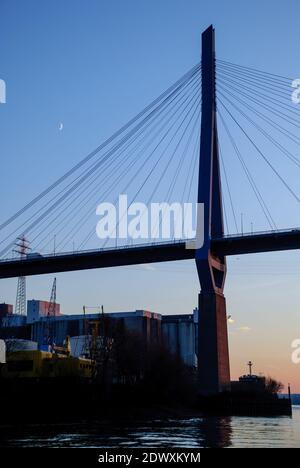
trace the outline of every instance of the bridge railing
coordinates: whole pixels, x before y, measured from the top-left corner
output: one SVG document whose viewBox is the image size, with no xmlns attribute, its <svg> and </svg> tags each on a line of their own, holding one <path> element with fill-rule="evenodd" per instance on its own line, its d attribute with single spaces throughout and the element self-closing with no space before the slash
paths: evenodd
<svg viewBox="0 0 300 468">
<path fill-rule="evenodd" d="M 43 254 L 38 252 L 29 254 L 25 259 L 20 259 L 15 257 L 0 259 L 0 263 L 7 262 L 15 262 L 35 260 L 39 258 L 49 258 L 76 255 L 82 254 L 83 255 L 98 252 L 107 252 L 119 250 L 138 249 L 148 248 L 173 244 L 180 244 L 193 241 L 196 239 L 173 239 L 171 240 L 163 241 L 159 242 L 143 243 L 133 245 L 129 244 L 111 247 L 103 247 L 85 250 L 76 250 L 61 252 L 55 252 Z M 247 237 L 270 235 L 286 234 L 296 232 L 300 233 L 300 228 L 291 228 L 287 229 L 283 229 L 263 231 L 258 231 L 224 235 L 223 237 L 213 239 L 216 241 L 224 239 L 237 239 Z"/>
<path fill-rule="evenodd" d="M 300 232 L 300 227 L 294 227 L 296 228 L 280 229 L 275 230 L 259 231 L 254 231 L 241 233 L 224 235 L 223 237 L 214 239 L 215 240 L 221 239 L 225 239 L 247 237 L 256 236 L 277 234 L 284 233 Z"/>
<path fill-rule="evenodd" d="M 18 262 L 22 261 L 35 260 L 39 258 L 48 258 L 66 256 L 77 254 L 87 254 L 97 252 L 107 252 L 111 251 L 144 248 L 167 245 L 172 244 L 177 244 L 184 243 L 194 240 L 192 239 L 174 239 L 160 242 L 144 243 L 137 244 L 133 245 L 129 244 L 111 247 L 103 247 L 85 250 L 76 250 L 61 252 L 55 252 L 43 254 L 39 253 L 39 252 L 28 254 L 26 258 L 22 259 L 14 257 L 8 258 L 0 259 L 0 263 L 3 262 Z"/>
</svg>

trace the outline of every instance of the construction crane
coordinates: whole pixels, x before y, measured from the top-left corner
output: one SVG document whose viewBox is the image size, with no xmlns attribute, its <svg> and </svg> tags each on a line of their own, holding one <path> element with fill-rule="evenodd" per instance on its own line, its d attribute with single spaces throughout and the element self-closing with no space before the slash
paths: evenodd
<svg viewBox="0 0 300 468">
<path fill-rule="evenodd" d="M 45 337 L 45 345 L 50 345 L 52 348 L 54 344 L 53 327 L 51 322 L 51 318 L 55 317 L 56 313 L 56 278 L 54 278 L 50 299 L 48 307 L 47 316 L 46 330 Z"/>
<path fill-rule="evenodd" d="M 50 317 L 52 317 L 56 315 L 56 278 L 54 278 L 51 294 L 50 299 L 47 316 Z"/>
<path fill-rule="evenodd" d="M 53 353 L 62 354 L 68 356 L 70 355 L 71 351 L 70 337 L 67 335 L 64 346 L 57 346 L 55 342 L 54 329 L 54 325 L 53 320 L 56 315 L 56 278 L 54 278 L 48 309 L 47 316 L 47 344 L 51 346 L 51 350 Z"/>
</svg>

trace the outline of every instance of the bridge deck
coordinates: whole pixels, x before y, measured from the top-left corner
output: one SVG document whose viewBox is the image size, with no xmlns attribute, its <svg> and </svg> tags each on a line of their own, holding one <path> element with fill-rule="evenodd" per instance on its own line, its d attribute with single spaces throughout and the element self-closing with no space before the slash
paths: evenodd
<svg viewBox="0 0 300 468">
<path fill-rule="evenodd" d="M 4 260 L 0 262 L 0 278 L 7 278 L 81 270 L 122 266 L 193 259 L 195 255 L 195 250 L 187 249 L 185 241 L 176 241 L 158 244 L 151 244 L 132 247 L 123 247 L 112 249 L 95 250 L 75 253 L 65 253 L 33 257 L 21 260 Z M 212 240 L 212 250 L 217 254 L 226 256 L 286 250 L 300 249 L 300 228 L 291 230 L 229 236 Z"/>
</svg>

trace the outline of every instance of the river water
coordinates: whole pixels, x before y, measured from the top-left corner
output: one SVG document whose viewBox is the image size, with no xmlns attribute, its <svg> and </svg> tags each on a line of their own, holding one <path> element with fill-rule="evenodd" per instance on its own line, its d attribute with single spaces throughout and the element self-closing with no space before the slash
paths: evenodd
<svg viewBox="0 0 300 468">
<path fill-rule="evenodd" d="M 264 447 L 268 448 L 285 447 L 300 447 L 300 406 L 294 406 L 293 411 L 293 417 L 256 418 L 248 417 L 216 417 L 179 420 L 160 420 L 112 425 L 106 422 L 83 423 L 68 425 L 29 425 L 25 427 L 0 426 L 0 447 L 73 447 L 110 448 L 114 447 L 125 448 L 167 448 L 238 447 Z"/>
</svg>

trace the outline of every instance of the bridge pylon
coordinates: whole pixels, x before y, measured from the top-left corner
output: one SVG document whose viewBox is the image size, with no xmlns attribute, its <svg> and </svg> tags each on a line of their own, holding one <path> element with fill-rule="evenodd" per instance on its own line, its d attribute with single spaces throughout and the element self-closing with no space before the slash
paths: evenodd
<svg viewBox="0 0 300 468">
<path fill-rule="evenodd" d="M 230 388 L 230 376 L 226 305 L 225 297 L 223 293 L 226 274 L 226 256 L 215 255 L 211 249 L 211 242 L 213 238 L 220 238 L 224 235 L 223 215 L 217 127 L 216 108 L 215 40 L 215 29 L 211 26 L 202 33 L 202 106 L 198 198 L 198 203 L 204 204 L 204 242 L 202 247 L 196 250 L 195 258 L 201 289 L 199 297 L 198 350 L 198 362 L 199 394 L 215 394 Z"/>
</svg>

